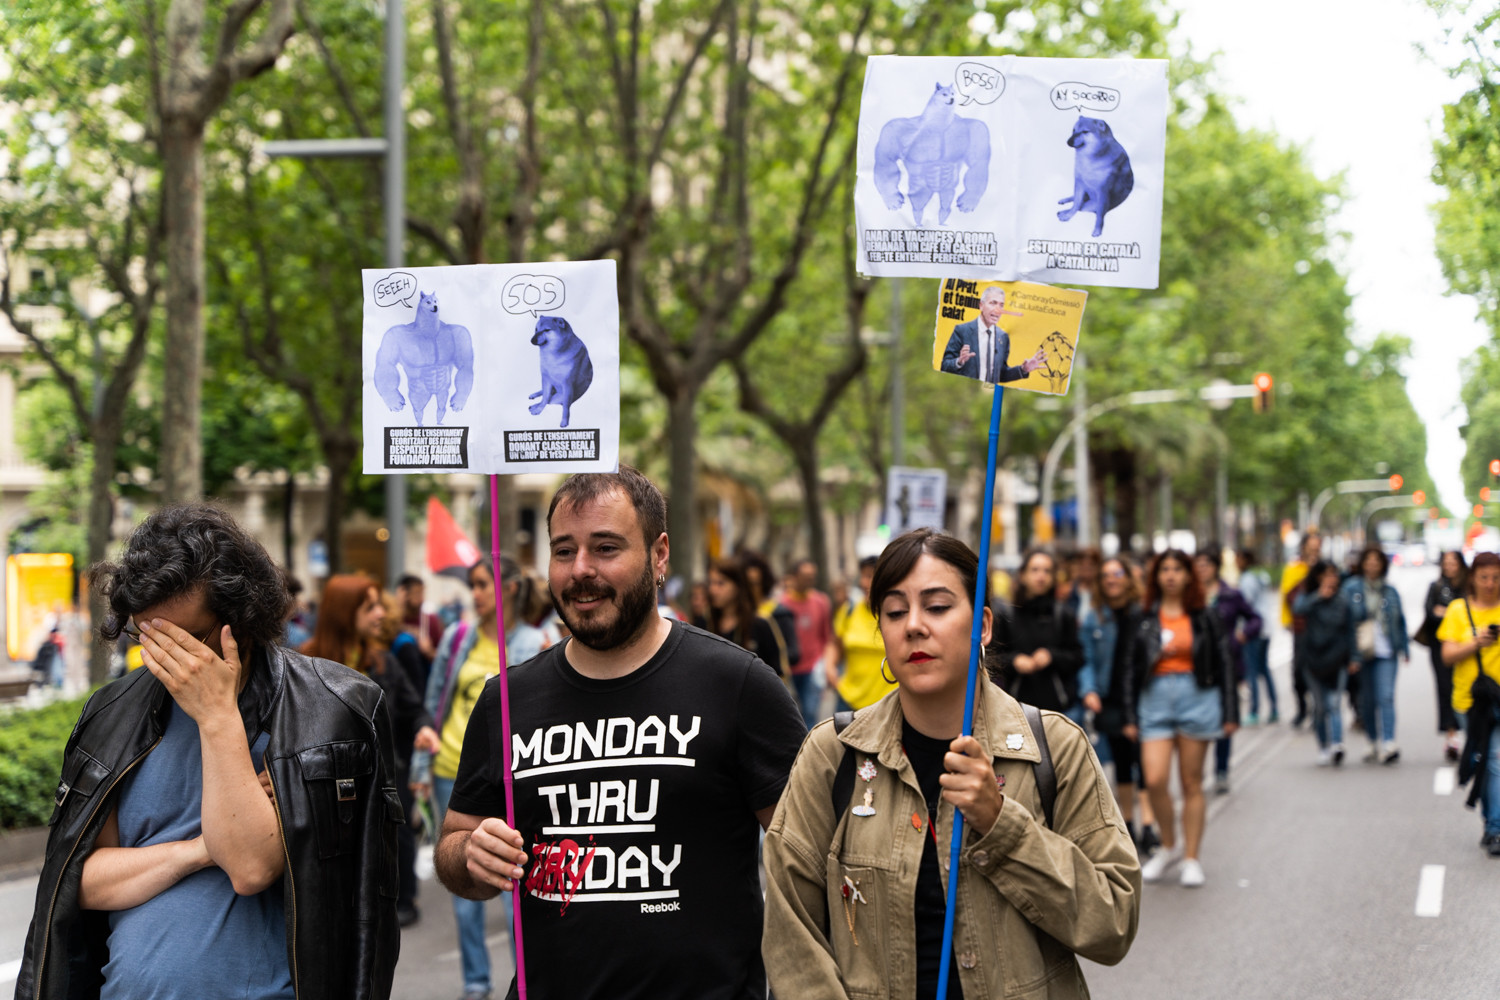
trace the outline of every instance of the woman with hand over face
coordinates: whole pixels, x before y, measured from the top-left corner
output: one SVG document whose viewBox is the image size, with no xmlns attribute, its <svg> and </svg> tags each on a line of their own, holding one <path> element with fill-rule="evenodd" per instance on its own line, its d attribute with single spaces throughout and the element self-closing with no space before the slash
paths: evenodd
<svg viewBox="0 0 1500 1000">
<path fill-rule="evenodd" d="M 1011 996 L 1068 998 L 1088 996 L 1076 956 L 1111 965 L 1123 959 L 1137 930 L 1140 871 L 1132 843 L 1085 733 L 1060 713 L 1040 713 L 1057 787 L 1049 824 L 1035 773 L 1042 751 L 1021 705 L 979 673 L 972 736 L 962 736 L 978 559 L 961 541 L 923 529 L 891 541 L 876 567 L 867 600 L 877 619 L 896 689 L 839 730 L 836 720 L 822 723 L 808 735 L 765 838 L 767 894 L 763 952 L 772 990 L 780 1000 L 936 997 L 946 905 L 944 882 L 955 810 L 965 818 L 951 969 L 946 998 Z M 991 613 L 983 610 L 982 643 L 990 639 Z M 842 773 L 849 801 L 837 801 Z"/>
</svg>

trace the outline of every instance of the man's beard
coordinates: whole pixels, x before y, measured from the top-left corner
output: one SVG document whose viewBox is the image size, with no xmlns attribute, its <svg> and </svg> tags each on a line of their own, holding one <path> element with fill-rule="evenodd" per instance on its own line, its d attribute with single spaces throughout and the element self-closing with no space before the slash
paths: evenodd
<svg viewBox="0 0 1500 1000">
<path fill-rule="evenodd" d="M 598 651 L 606 651 L 618 648 L 637 636 L 656 611 L 656 589 L 649 565 L 638 582 L 621 594 L 612 587 L 597 581 L 590 584 L 574 584 L 559 594 L 548 589 L 555 609 L 575 639 L 588 648 Z M 570 613 L 568 601 L 590 598 L 601 597 L 615 612 L 611 620 L 587 623 Z"/>
</svg>

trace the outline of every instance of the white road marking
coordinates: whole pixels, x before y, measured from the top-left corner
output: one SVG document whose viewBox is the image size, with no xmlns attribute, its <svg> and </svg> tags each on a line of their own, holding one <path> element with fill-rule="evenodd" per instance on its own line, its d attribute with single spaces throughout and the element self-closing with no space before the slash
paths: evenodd
<svg viewBox="0 0 1500 1000">
<path fill-rule="evenodd" d="M 1424 865 L 1421 871 L 1415 909 L 1415 915 L 1419 917 L 1436 917 L 1441 914 L 1443 889 L 1445 874 L 1445 865 Z"/>
<path fill-rule="evenodd" d="M 1456 786 L 1456 768 L 1449 766 L 1442 766 L 1435 771 L 1433 785 L 1434 795 L 1445 796 L 1451 795 Z"/>
<path fill-rule="evenodd" d="M 22 959 L 17 959 L 13 961 L 0 964 L 0 984 L 7 984 L 16 980 L 18 976 L 22 963 Z"/>
</svg>

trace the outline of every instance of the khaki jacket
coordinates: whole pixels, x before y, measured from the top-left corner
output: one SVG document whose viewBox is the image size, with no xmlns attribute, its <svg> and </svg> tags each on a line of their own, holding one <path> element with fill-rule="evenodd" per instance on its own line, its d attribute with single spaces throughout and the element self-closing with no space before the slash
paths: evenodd
<svg viewBox="0 0 1500 1000">
<path fill-rule="evenodd" d="M 1044 724 L 1057 777 L 1056 832 L 1045 828 L 1032 765 L 1041 757 L 1019 703 L 986 681 L 978 694 L 974 734 L 1005 781 L 1003 807 L 992 829 L 982 836 L 965 827 L 954 934 L 955 969 L 966 997 L 1048 999 L 1089 996 L 1075 954 L 1111 966 L 1124 958 L 1137 931 L 1141 882 L 1139 861 L 1104 775 L 1083 731 L 1063 715 L 1045 711 Z M 911 998 L 916 992 L 914 897 L 926 830 L 926 804 L 900 745 L 902 716 L 897 692 L 861 712 L 840 735 L 828 721 L 814 728 L 804 743 L 764 841 L 767 889 L 763 955 L 772 990 L 780 1000 L 829 1000 L 833 998 Z M 856 780 L 850 806 L 861 805 L 868 787 L 876 815 L 834 817 L 831 790 L 840 760 L 846 751 L 877 764 L 873 781 Z M 946 889 L 953 808 L 944 800 L 938 816 L 939 865 Z M 865 902 L 847 902 L 841 892 L 848 878 Z M 923 830 L 915 829 L 913 812 L 923 819 Z"/>
</svg>

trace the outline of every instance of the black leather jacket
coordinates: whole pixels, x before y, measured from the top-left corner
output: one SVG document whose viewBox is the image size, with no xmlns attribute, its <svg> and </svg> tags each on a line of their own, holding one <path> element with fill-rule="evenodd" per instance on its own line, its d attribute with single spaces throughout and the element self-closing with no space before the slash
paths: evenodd
<svg viewBox="0 0 1500 1000">
<path fill-rule="evenodd" d="M 1238 692 L 1228 640 L 1213 609 L 1188 611 L 1192 632 L 1191 656 L 1195 681 L 1200 689 L 1217 688 L 1220 695 L 1223 723 L 1239 724 Z M 1140 694 L 1161 656 L 1161 626 L 1158 609 L 1153 609 L 1135 618 L 1133 638 L 1125 660 L 1127 681 L 1124 687 L 1126 725 L 1139 725 L 1137 710 Z M 1123 632 L 1118 642 L 1126 642 Z"/>
<path fill-rule="evenodd" d="M 296 995 L 307 999 L 383 1000 L 389 996 L 398 952 L 396 830 L 404 818 L 395 786 L 390 723 L 382 692 L 373 681 L 342 665 L 274 647 L 254 654 L 252 672 L 238 702 L 250 741 L 263 730 L 270 736 L 264 760 L 273 785 L 287 862 L 283 877 L 288 956 Z M 67 743 L 35 909 L 16 986 L 16 1000 L 98 997 L 107 954 L 108 914 L 80 909 L 78 897 L 82 868 L 107 818 L 118 782 L 160 741 L 169 704 L 166 689 L 144 668 L 101 688 L 88 701 Z"/>
</svg>

